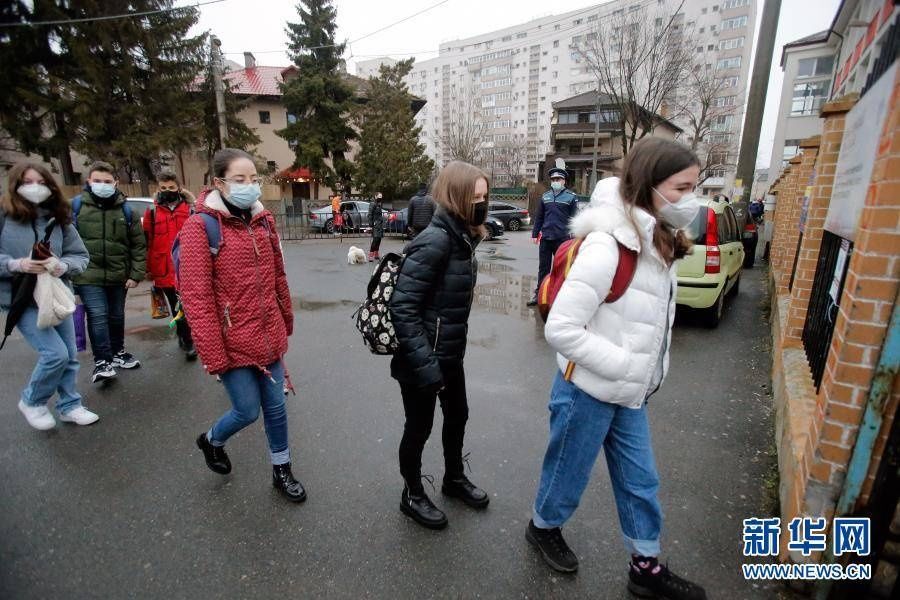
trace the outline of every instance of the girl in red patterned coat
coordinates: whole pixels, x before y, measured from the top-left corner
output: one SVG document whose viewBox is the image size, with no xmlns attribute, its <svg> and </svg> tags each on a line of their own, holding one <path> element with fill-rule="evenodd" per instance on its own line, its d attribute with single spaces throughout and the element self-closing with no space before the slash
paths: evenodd
<svg viewBox="0 0 900 600">
<path fill-rule="evenodd" d="M 262 412 L 273 468 L 273 486 L 291 501 L 304 502 L 307 493 L 292 474 L 284 393 L 285 370 L 283 363 L 293 325 L 291 300 L 274 219 L 258 200 L 261 194 L 256 167 L 250 155 L 240 150 L 225 148 L 216 153 L 213 160 L 214 189 L 198 203 L 197 213 L 188 219 L 179 235 L 179 289 L 185 314 L 191 326 L 195 345 L 203 363 L 211 374 L 219 375 L 228 393 L 232 406 L 208 431 L 199 435 L 197 445 L 202 450 L 208 467 L 216 473 L 228 474 L 232 467 L 223 445 L 230 437 L 256 420 Z M 217 253 L 213 254 L 208 226 L 219 235 Z"/>
</svg>

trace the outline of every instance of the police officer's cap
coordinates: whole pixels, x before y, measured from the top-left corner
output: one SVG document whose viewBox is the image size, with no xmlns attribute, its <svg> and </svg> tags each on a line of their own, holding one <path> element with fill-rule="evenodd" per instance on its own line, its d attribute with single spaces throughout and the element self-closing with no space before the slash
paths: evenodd
<svg viewBox="0 0 900 600">
<path fill-rule="evenodd" d="M 561 177 L 567 180 L 568 174 L 566 170 L 561 168 L 553 168 L 549 170 L 548 175 L 549 178 L 557 177 Z"/>
</svg>

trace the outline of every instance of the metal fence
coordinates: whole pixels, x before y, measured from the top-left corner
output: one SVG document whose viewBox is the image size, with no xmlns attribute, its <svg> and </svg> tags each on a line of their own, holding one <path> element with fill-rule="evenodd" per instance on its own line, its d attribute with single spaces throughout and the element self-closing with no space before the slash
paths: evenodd
<svg viewBox="0 0 900 600">
<path fill-rule="evenodd" d="M 822 242 L 802 336 L 802 340 L 810 366 L 814 383 L 817 391 L 821 383 L 833 334 L 841 296 L 852 251 L 852 243 L 826 230 L 823 233 Z"/>
<path fill-rule="evenodd" d="M 336 226 L 331 213 L 291 211 L 289 206 L 287 212 L 279 212 L 273 213 L 280 238 L 284 240 L 329 239 L 337 237 L 366 238 L 371 237 L 371 229 L 366 218 L 356 218 L 345 216 L 343 226 Z M 387 220 L 385 224 L 385 237 L 392 236 L 401 237 L 406 236 L 405 223 L 391 220 Z"/>
</svg>

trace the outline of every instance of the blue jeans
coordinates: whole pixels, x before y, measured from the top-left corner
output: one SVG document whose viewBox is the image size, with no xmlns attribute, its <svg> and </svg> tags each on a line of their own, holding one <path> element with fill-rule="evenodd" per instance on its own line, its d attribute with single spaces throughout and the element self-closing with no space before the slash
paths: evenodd
<svg viewBox="0 0 900 600">
<path fill-rule="evenodd" d="M 662 523 L 662 513 L 657 495 L 659 482 L 652 450 L 646 402 L 639 410 L 599 401 L 568 382 L 558 373 L 553 386 L 550 403 L 550 437 L 543 464 L 540 484 L 534 506 L 534 524 L 540 528 L 561 527 L 576 510 L 601 446 L 604 450 L 626 548 L 632 554 L 643 556 L 658 556 L 660 551 L 659 539 Z"/>
<path fill-rule="evenodd" d="M 76 388 L 76 382 L 79 366 L 76 347 L 74 323 L 72 316 L 66 318 L 59 326 L 42 329 L 37 328 L 37 308 L 29 308 L 23 314 L 17 325 L 19 330 L 27 341 L 38 353 L 38 360 L 27 386 L 21 394 L 21 399 L 24 404 L 30 406 L 45 406 L 56 391 L 59 396 L 56 406 L 60 414 L 66 414 L 81 405 L 82 399 Z"/>
<path fill-rule="evenodd" d="M 284 389 L 284 365 L 279 361 L 268 366 L 267 370 L 271 373 L 271 378 L 254 367 L 237 368 L 223 373 L 221 379 L 228 393 L 233 408 L 227 412 L 212 426 L 207 435 L 209 442 L 215 446 L 223 446 L 230 437 L 257 420 L 262 409 L 265 430 L 268 440 L 273 465 L 284 464 L 290 462 L 290 452 L 288 446 L 288 433 Z"/>
<path fill-rule="evenodd" d="M 111 362 L 115 354 L 124 349 L 125 305 L 127 290 L 123 284 L 105 286 L 97 285 L 81 285 L 75 286 L 75 291 L 81 298 L 84 305 L 87 319 L 87 327 L 95 362 L 102 360 Z"/>
</svg>

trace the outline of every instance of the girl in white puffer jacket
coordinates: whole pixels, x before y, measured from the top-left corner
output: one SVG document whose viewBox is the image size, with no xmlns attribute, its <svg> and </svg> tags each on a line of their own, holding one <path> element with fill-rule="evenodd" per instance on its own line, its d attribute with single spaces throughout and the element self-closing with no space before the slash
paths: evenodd
<svg viewBox="0 0 900 600">
<path fill-rule="evenodd" d="M 572 220 L 570 228 L 574 237 L 583 239 L 576 258 L 552 306 L 545 329 L 546 340 L 556 350 L 559 369 L 550 399 L 550 438 L 543 463 L 541 479 L 526 536 L 553 569 L 563 572 L 577 571 L 577 558 L 564 541 L 560 529 L 576 510 L 601 447 L 605 453 L 626 548 L 631 555 L 629 590 L 641 596 L 682 600 L 705 599 L 704 589 L 671 573 L 658 559 L 662 513 L 657 495 L 659 482 L 652 450 L 646 402 L 665 379 L 675 306 L 676 281 L 674 261 L 691 249 L 680 229 L 689 225 L 700 209 L 694 194 L 700 166 L 695 154 L 679 143 L 658 138 L 646 138 L 633 145 L 623 167 L 622 179 L 611 178 L 597 183 L 589 206 Z M 605 304 L 619 262 L 619 245 L 639 253 L 633 279 L 621 299 Z"/>
</svg>

